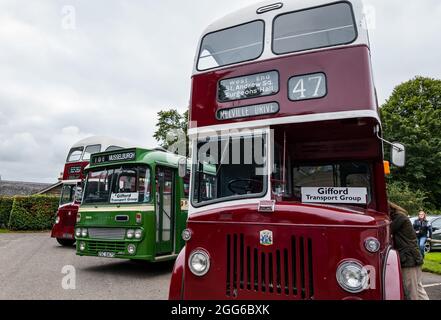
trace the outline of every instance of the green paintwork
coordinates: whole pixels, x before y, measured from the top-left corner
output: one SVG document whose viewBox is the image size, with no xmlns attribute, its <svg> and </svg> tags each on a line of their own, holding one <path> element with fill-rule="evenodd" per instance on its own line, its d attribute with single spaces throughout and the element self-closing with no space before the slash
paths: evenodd
<svg viewBox="0 0 441 320">
<path fill-rule="evenodd" d="M 119 204 L 81 205 L 79 212 L 81 219 L 75 228 L 118 228 L 127 230 L 134 229 L 143 229 L 143 234 L 141 239 L 109 240 L 93 239 L 89 236 L 85 238 L 77 237 L 77 256 L 98 256 L 98 252 L 111 252 L 116 253 L 115 258 L 152 261 L 161 261 L 175 258 L 185 244 L 181 236 L 182 232 L 186 227 L 188 212 L 186 208 L 181 206 L 181 201 L 188 203 L 184 191 L 184 180 L 178 176 L 178 167 L 179 161 L 182 157 L 162 151 L 136 148 L 95 154 L 91 158 L 132 151 L 136 151 L 136 158 L 131 161 L 116 161 L 111 163 L 97 164 L 91 164 L 86 168 L 86 172 L 107 168 L 114 168 L 123 165 L 146 165 L 150 167 L 151 173 L 151 202 L 142 204 Z M 174 180 L 173 196 L 174 204 L 174 229 L 173 236 L 174 242 L 167 245 L 156 242 L 156 211 L 157 207 L 156 198 L 156 173 L 157 167 L 171 169 Z M 136 255 L 129 255 L 126 248 L 130 243 L 137 246 Z M 116 221 L 116 216 L 129 216 L 127 222 Z M 142 223 L 136 224 L 136 218 L 137 213 L 142 213 Z M 91 245 L 99 243 L 100 250 L 90 250 Z M 81 251 L 79 247 L 81 243 L 86 243 L 86 251 Z M 170 247 L 168 253 L 163 251 Z"/>
</svg>

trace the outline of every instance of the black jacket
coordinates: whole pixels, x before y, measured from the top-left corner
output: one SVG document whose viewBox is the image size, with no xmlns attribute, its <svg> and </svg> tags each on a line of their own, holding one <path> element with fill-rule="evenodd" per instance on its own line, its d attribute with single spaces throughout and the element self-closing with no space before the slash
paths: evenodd
<svg viewBox="0 0 441 320">
<path fill-rule="evenodd" d="M 391 226 L 391 231 L 394 237 L 394 245 L 395 249 L 399 252 L 401 263 L 402 268 L 409 268 L 423 265 L 424 261 L 419 248 L 417 238 L 411 222 L 407 216 L 399 211 L 391 212 L 392 223 Z"/>
<path fill-rule="evenodd" d="M 418 238 L 425 237 L 431 238 L 432 236 L 432 228 L 427 220 L 422 221 L 419 219 L 418 219 L 414 222 L 413 226 Z"/>
</svg>

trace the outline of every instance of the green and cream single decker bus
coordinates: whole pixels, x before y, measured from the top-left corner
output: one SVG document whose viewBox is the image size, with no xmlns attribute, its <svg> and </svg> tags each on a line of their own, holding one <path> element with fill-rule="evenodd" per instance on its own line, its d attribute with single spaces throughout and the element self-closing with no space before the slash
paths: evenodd
<svg viewBox="0 0 441 320">
<path fill-rule="evenodd" d="M 175 259 L 185 243 L 180 235 L 185 228 L 187 219 L 189 182 L 187 159 L 161 149 L 149 150 L 135 148 L 131 149 L 100 153 L 92 155 L 90 164 L 86 169 L 86 182 L 81 206 L 78 214 L 75 235 L 77 242 L 77 255 L 150 261 L 154 262 Z"/>
</svg>

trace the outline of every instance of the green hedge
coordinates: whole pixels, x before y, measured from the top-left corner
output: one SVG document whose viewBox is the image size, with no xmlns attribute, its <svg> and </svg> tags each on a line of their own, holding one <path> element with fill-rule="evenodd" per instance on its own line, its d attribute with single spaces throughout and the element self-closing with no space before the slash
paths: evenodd
<svg viewBox="0 0 441 320">
<path fill-rule="evenodd" d="M 0 228 L 7 228 L 9 222 L 11 209 L 12 209 L 13 202 L 13 198 L 11 197 L 0 197 Z"/>
<path fill-rule="evenodd" d="M 33 231 L 48 230 L 52 228 L 55 214 L 58 208 L 59 200 L 57 197 L 47 196 L 32 196 L 28 197 L 15 197 L 13 203 L 8 226 L 10 230 L 17 231 Z"/>
</svg>

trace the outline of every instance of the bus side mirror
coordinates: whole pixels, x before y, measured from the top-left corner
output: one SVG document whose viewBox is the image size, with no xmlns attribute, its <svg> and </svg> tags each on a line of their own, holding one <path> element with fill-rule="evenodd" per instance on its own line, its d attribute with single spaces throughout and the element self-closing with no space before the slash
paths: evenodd
<svg viewBox="0 0 441 320">
<path fill-rule="evenodd" d="M 404 145 L 400 143 L 393 143 L 392 146 L 392 158 L 391 162 L 396 166 L 400 168 L 401 168 L 405 167 L 406 161 L 406 149 Z"/>
<path fill-rule="evenodd" d="M 186 176 L 187 172 L 187 159 L 185 158 L 178 160 L 178 174 L 180 178 L 184 178 Z"/>
</svg>

